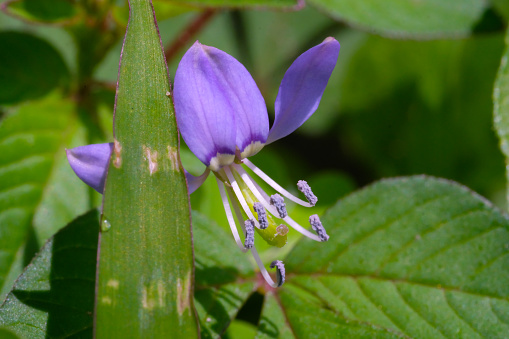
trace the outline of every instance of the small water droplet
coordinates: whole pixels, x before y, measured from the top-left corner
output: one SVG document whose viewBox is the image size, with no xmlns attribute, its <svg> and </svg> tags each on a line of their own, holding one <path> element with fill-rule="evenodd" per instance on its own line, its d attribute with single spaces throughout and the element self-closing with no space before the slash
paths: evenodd
<svg viewBox="0 0 509 339">
<path fill-rule="evenodd" d="M 110 230 L 111 228 L 111 224 L 103 215 L 101 223 L 101 230 L 102 232 L 106 232 Z"/>
</svg>

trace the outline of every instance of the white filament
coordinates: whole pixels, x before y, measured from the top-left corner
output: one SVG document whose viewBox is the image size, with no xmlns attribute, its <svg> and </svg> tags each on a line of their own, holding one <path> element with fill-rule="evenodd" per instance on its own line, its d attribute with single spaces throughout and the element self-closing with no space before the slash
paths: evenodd
<svg viewBox="0 0 509 339">
<path fill-rule="evenodd" d="M 228 198 L 225 191 L 223 182 L 216 177 L 216 179 L 220 193 L 223 204 L 228 222 L 230 226 L 233 236 L 237 245 L 242 252 L 247 252 L 248 250 L 244 245 L 241 240 L 231 210 L 228 200 Z M 243 223 L 241 223 L 242 227 L 243 229 Z"/>
<path fill-rule="evenodd" d="M 317 235 L 312 233 L 293 220 L 290 216 L 286 216 L 283 220 L 294 229 L 304 235 L 313 240 L 320 242 L 323 241 Z"/>
<path fill-rule="evenodd" d="M 256 261 L 262 275 L 266 281 L 271 287 L 276 288 L 279 286 L 278 284 L 273 281 L 270 275 L 263 264 L 259 255 L 255 247 L 251 248 L 251 252 L 255 260 Z"/>
<path fill-rule="evenodd" d="M 242 178 L 254 195 L 273 216 L 280 219 L 279 214 L 275 208 L 267 202 L 271 199 L 268 196 L 256 183 L 241 166 L 236 165 L 235 168 L 240 174 Z M 320 237 L 304 228 L 288 216 L 287 216 L 281 219 L 289 224 L 292 228 L 311 239 L 316 241 L 321 242 Z"/>
<path fill-rule="evenodd" d="M 257 251 L 255 246 L 251 247 L 251 252 L 259 268 L 262 275 L 266 281 L 271 287 L 276 288 L 278 287 L 278 284 L 273 281 L 270 275 L 266 269 Z M 229 189 L 228 194 L 229 192 L 230 196 L 235 213 L 239 223 L 242 225 L 243 229 L 244 233 L 245 232 L 243 224 L 243 219 L 242 214 L 236 200 L 231 196 L 234 194 L 231 194 Z"/>
<path fill-rule="evenodd" d="M 260 193 L 256 187 L 253 183 L 253 181 L 246 171 L 240 166 L 236 165 L 235 168 L 239 173 L 244 181 L 251 191 L 262 205 L 263 205 L 265 209 L 269 211 L 272 215 L 277 216 L 278 214 L 275 208 L 267 202 L 267 201 Z"/>
<path fill-rule="evenodd" d="M 227 166 L 228 167 L 224 167 L 225 174 L 226 174 L 235 193 L 242 207 L 248 218 L 248 219 L 252 219 L 255 223 L 256 228 L 260 228 L 257 218 L 255 218 L 248 205 L 231 171 L 229 167 Z"/>
<path fill-rule="evenodd" d="M 290 200 L 296 203 L 305 207 L 314 207 L 310 203 L 302 200 L 296 197 L 292 194 L 283 188 L 272 179 L 255 165 L 247 159 L 243 159 L 242 162 L 252 170 L 256 174 L 263 180 L 278 192 Z"/>
</svg>

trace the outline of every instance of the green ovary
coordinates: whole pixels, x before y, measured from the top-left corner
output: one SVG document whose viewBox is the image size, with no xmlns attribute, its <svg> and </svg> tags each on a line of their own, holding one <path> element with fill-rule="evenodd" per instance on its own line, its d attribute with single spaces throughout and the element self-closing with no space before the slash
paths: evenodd
<svg viewBox="0 0 509 339">
<path fill-rule="evenodd" d="M 257 232 L 270 246 L 275 246 L 280 248 L 287 244 L 287 232 L 278 232 L 277 227 L 279 226 L 271 215 L 268 212 L 266 213 L 269 225 L 266 229 L 261 229 L 255 228 Z M 253 208 L 254 203 L 259 202 L 255 197 L 251 191 L 238 175 L 235 171 L 233 171 L 235 178 L 248 205 L 253 215 L 257 216 L 257 215 Z M 282 227 L 287 230 L 286 226 Z"/>
</svg>

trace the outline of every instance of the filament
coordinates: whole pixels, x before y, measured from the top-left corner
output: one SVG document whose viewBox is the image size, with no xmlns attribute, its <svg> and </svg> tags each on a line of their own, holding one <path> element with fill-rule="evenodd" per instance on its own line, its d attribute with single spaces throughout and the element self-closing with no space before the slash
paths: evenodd
<svg viewBox="0 0 509 339">
<path fill-rule="evenodd" d="M 227 195 L 226 195 L 223 183 L 216 176 L 216 179 L 220 193 L 223 204 L 227 219 L 231 229 L 234 238 L 237 245 L 242 252 L 246 252 L 249 250 L 244 247 L 240 238 L 235 221 L 233 217 Z"/>
<path fill-rule="evenodd" d="M 225 173 L 226 174 L 235 193 L 242 207 L 248 218 L 253 220 L 257 228 L 260 228 L 258 222 L 251 211 L 233 175 L 229 167 L 225 165 L 224 169 Z"/>
<path fill-rule="evenodd" d="M 307 207 L 312 207 L 315 206 L 298 198 L 286 190 L 278 184 L 266 174 L 255 165 L 246 158 L 241 161 L 248 167 L 263 180 L 281 194 L 290 200 L 300 205 Z"/>
</svg>

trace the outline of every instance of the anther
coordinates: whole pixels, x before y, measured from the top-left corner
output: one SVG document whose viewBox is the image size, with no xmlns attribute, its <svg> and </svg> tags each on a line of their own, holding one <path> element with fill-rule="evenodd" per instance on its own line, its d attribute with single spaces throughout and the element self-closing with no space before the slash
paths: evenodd
<svg viewBox="0 0 509 339">
<path fill-rule="evenodd" d="M 254 229 L 255 225 L 253 220 L 249 219 L 245 220 L 244 227 L 245 225 L 246 234 L 245 238 L 244 247 L 250 249 L 254 246 Z"/>
<path fill-rule="evenodd" d="M 260 227 L 260 229 L 266 229 L 268 226 L 268 221 L 267 217 L 266 212 L 263 206 L 260 202 L 256 202 L 253 206 L 254 211 L 256 212 L 258 216 L 258 220 Z"/>
<path fill-rule="evenodd" d="M 278 194 L 275 194 L 270 197 L 270 204 L 274 206 L 279 214 L 280 218 L 284 218 L 288 215 L 286 209 L 286 205 L 284 201 L 284 198 L 282 197 Z"/>
<path fill-rule="evenodd" d="M 312 228 L 316 233 L 322 242 L 327 241 L 329 238 L 317 214 L 309 216 L 309 220 L 310 224 L 311 224 Z"/>
<path fill-rule="evenodd" d="M 275 260 L 270 264 L 270 268 L 273 269 L 275 266 L 276 268 L 277 282 L 277 287 L 278 287 L 282 286 L 285 281 L 285 267 L 283 262 L 279 260 Z"/>
<path fill-rule="evenodd" d="M 310 187 L 307 183 L 307 182 L 303 180 L 299 180 L 297 184 L 298 190 L 302 192 L 305 196 L 309 203 L 313 206 L 315 206 L 318 200 L 318 199 L 313 193 Z"/>
</svg>

